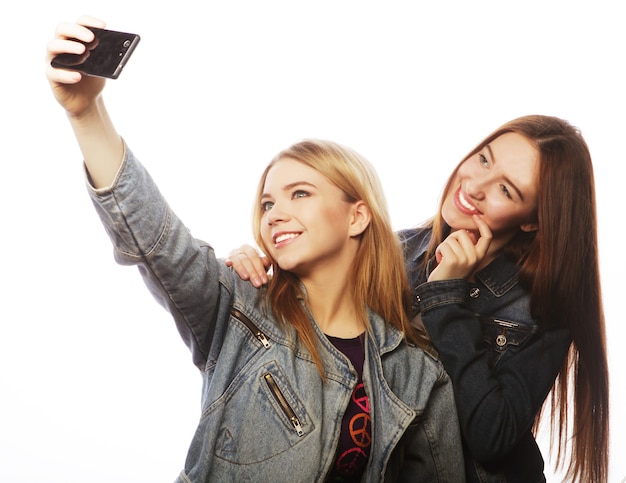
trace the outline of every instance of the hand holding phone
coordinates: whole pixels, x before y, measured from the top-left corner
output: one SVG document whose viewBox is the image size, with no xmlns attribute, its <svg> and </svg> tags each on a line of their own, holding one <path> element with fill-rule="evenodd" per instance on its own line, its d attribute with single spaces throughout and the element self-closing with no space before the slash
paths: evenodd
<svg viewBox="0 0 626 483">
<path fill-rule="evenodd" d="M 95 34 L 94 40 L 86 45 L 86 51 L 82 54 L 59 54 L 52 59 L 51 63 L 52 67 L 78 71 L 87 75 L 113 79 L 117 79 L 134 51 L 140 39 L 140 35 L 92 27 L 87 27 Z"/>
</svg>

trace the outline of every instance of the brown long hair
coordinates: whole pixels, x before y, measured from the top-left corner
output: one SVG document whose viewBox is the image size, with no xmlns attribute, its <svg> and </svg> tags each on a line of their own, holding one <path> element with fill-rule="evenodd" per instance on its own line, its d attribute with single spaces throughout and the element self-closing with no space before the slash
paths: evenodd
<svg viewBox="0 0 626 483">
<path fill-rule="evenodd" d="M 567 471 L 567 477 L 587 482 L 606 482 L 608 475 L 609 404 L 609 389 L 604 316 L 601 294 L 599 269 L 595 188 L 591 156 L 588 147 L 579 130 L 564 120 L 552 116 L 532 115 L 518 118 L 506 123 L 488 136 L 464 158 L 463 162 L 504 133 L 515 132 L 527 138 L 538 149 L 540 160 L 537 211 L 538 231 L 530 233 L 520 231 L 504 250 L 521 264 L 520 280 L 530 291 L 532 313 L 545 326 L 554 323 L 568 326 L 573 341 L 551 393 L 551 440 L 557 442 L 557 467 L 562 467 L 566 459 L 568 431 L 571 426 L 572 449 Z M 441 217 L 441 204 L 439 214 L 432 219 L 433 238 L 429 247 L 429 259 L 445 235 L 445 223 Z M 569 422 L 568 401 L 574 401 L 573 422 Z M 457 167 L 445 187 L 444 194 L 448 192 L 457 171 Z M 536 428 L 541 412 L 534 423 Z"/>
<path fill-rule="evenodd" d="M 329 141 L 317 140 L 305 140 L 291 146 L 278 154 L 266 168 L 259 182 L 253 215 L 253 229 L 257 244 L 266 253 L 270 253 L 260 236 L 262 218 L 261 199 L 267 174 L 275 163 L 284 158 L 296 160 L 318 171 L 343 191 L 346 200 L 352 202 L 363 200 L 371 212 L 370 224 L 360 236 L 360 243 L 353 263 L 352 277 L 353 294 L 362 320 L 368 328 L 367 307 L 405 334 L 406 339 L 423 347 L 428 348 L 428 339 L 411 327 L 409 316 L 411 303 L 408 280 L 405 272 L 403 257 L 399 241 L 392 228 L 385 197 L 378 177 L 372 165 L 363 157 L 349 148 Z M 292 325 L 300 338 L 310 351 L 322 376 L 323 368 L 317 347 L 317 336 L 301 300 L 307 300 L 297 276 L 273 263 L 273 274 L 267 287 L 267 299 L 278 322 Z"/>
</svg>

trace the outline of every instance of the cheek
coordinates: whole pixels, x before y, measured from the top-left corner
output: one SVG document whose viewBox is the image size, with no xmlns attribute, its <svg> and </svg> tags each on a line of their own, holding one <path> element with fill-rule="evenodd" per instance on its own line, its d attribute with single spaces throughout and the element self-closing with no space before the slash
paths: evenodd
<svg viewBox="0 0 626 483">
<path fill-rule="evenodd" d="M 272 244 L 271 239 L 271 229 L 268 224 L 265 220 L 264 218 L 261 219 L 260 232 L 261 239 L 269 248 Z"/>
<path fill-rule="evenodd" d="M 339 227 L 346 222 L 348 215 L 348 211 L 341 208 L 336 205 L 328 205 L 321 208 L 318 212 L 316 218 L 323 223 L 327 224 L 331 228 L 335 227 Z"/>
<path fill-rule="evenodd" d="M 490 215 L 489 220 L 486 220 L 493 232 L 507 232 L 512 230 L 516 230 L 524 223 L 528 220 L 527 214 L 517 211 L 512 211 L 509 209 L 501 209 L 499 210 L 493 210 Z"/>
<path fill-rule="evenodd" d="M 452 216 L 454 215 L 455 211 L 454 205 L 452 200 L 452 196 L 449 194 L 445 196 L 444 201 L 441 208 L 441 214 L 443 218 L 446 223 L 450 224 Z"/>
</svg>

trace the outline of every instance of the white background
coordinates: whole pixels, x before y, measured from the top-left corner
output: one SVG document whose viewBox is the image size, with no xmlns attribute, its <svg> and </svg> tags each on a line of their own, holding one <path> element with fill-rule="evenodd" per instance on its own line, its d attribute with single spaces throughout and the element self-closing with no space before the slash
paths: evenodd
<svg viewBox="0 0 626 483">
<path fill-rule="evenodd" d="M 386 188 L 395 228 L 411 227 L 432 215 L 449 170 L 484 136 L 509 119 L 531 113 L 558 115 L 581 127 L 593 154 L 597 181 L 600 249 L 612 386 L 611 483 L 626 478 L 625 393 L 622 371 L 626 363 L 622 309 L 624 272 L 623 223 L 625 100 L 624 50 L 626 33 L 618 1 L 450 1 L 446 2 L 298 1 L 40 1 L 2 3 L 0 37 L 3 61 L 0 79 L 1 236 L 0 375 L 0 482 L 172 482 L 181 468 L 198 418 L 201 380 L 167 313 L 150 298 L 135 269 L 114 264 L 111 247 L 87 197 L 82 178 L 81 157 L 61 108 L 54 102 L 44 76 L 44 50 L 57 22 L 89 13 L 107 20 L 109 28 L 139 33 L 143 40 L 119 80 L 108 82 L 105 97 L 117 127 L 159 183 L 167 198 L 195 235 L 212 243 L 220 256 L 251 239 L 250 215 L 255 184 L 266 163 L 281 149 L 305 137 L 329 138 L 357 149 L 375 164 Z M 562 479 L 548 472 L 549 482 Z"/>
</svg>

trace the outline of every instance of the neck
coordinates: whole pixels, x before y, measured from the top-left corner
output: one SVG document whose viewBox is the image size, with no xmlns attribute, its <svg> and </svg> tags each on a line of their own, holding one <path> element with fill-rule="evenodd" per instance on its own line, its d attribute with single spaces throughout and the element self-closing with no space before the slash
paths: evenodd
<svg viewBox="0 0 626 483">
<path fill-rule="evenodd" d="M 359 242 L 355 239 L 343 248 L 342 253 L 329 257 L 325 260 L 318 260 L 316 264 L 307 271 L 302 271 L 298 276 L 306 289 L 308 305 L 318 326 L 325 334 L 342 338 L 349 338 L 356 337 L 364 331 L 365 327 L 361 308 L 356 305 L 355 289 L 353 278 L 353 267 Z"/>
<path fill-rule="evenodd" d="M 354 288 L 345 278 L 334 277 L 328 280 L 311 280 L 303 281 L 307 291 L 307 298 L 309 307 L 318 326 L 325 334 L 342 338 L 355 338 L 365 330 L 365 325 L 360 312 L 356 306 L 353 294 Z"/>
</svg>

